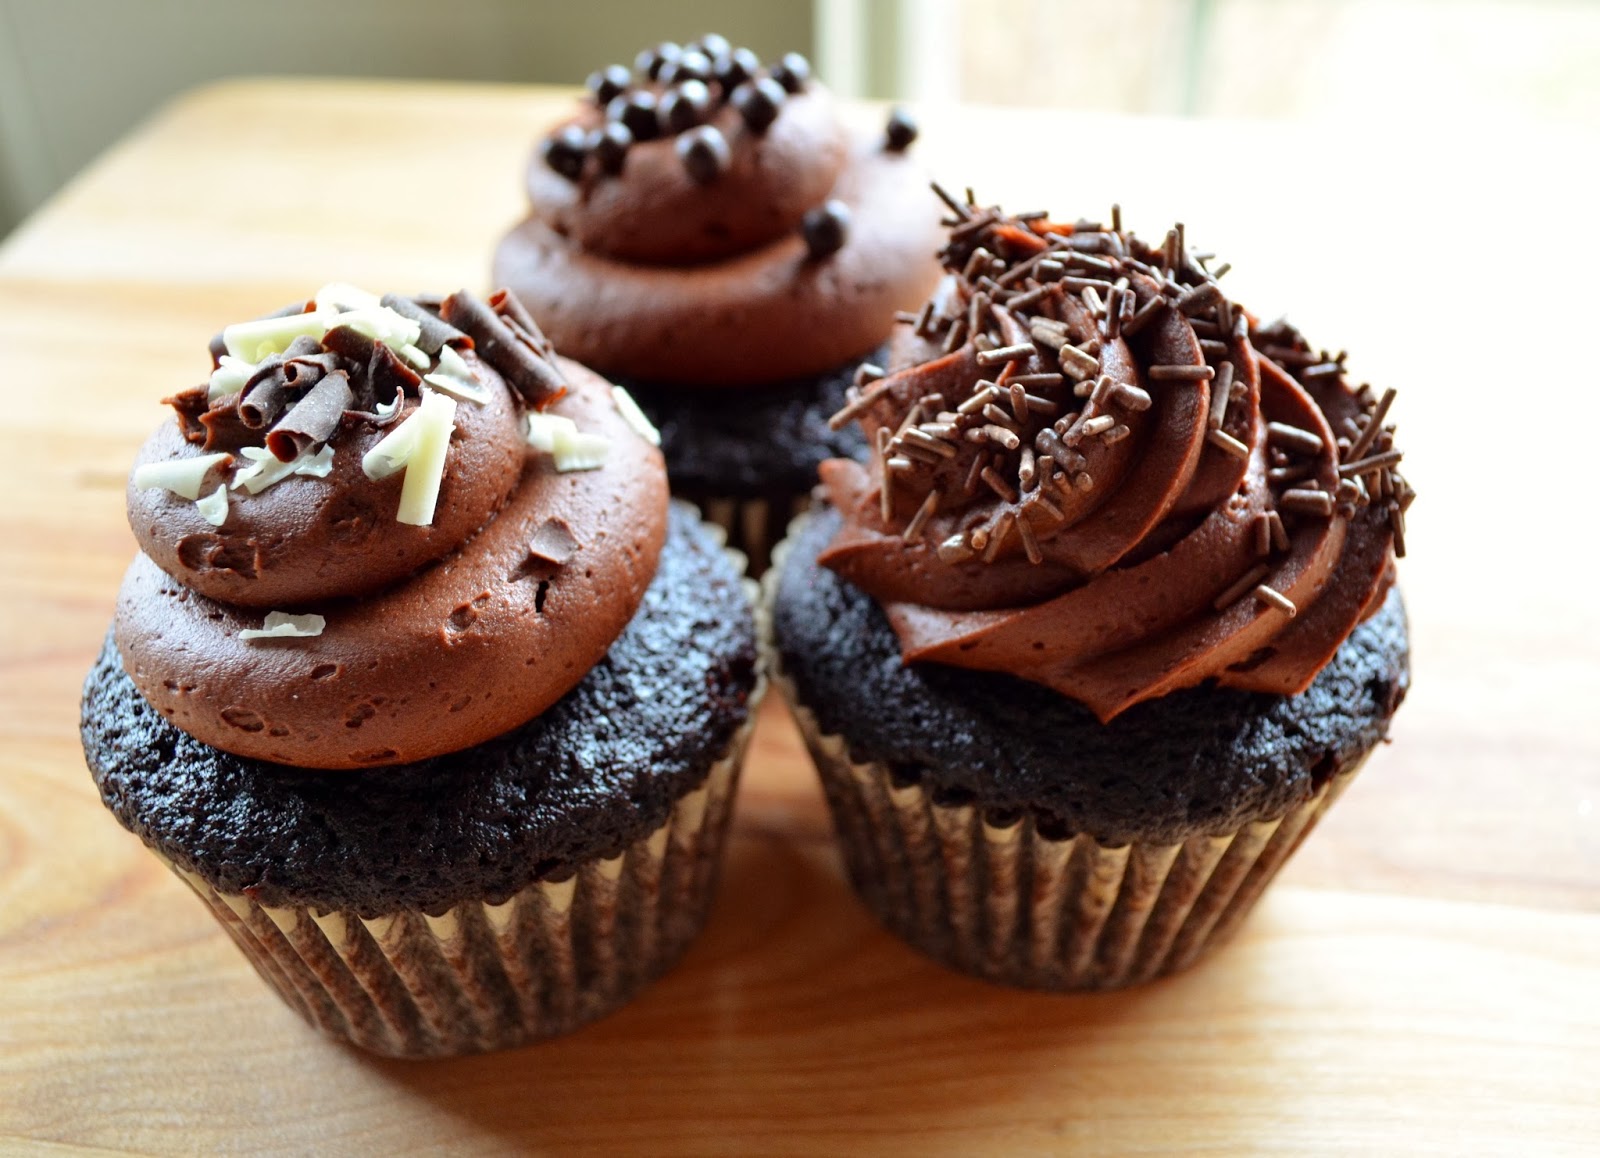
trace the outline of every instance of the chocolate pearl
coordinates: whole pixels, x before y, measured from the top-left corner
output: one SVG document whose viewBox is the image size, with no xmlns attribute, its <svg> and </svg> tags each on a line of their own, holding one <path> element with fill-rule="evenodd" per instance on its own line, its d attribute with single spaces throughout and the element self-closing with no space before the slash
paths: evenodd
<svg viewBox="0 0 1600 1158">
<path fill-rule="evenodd" d="M 626 91 L 632 80 L 632 74 L 624 65 L 614 64 L 593 73 L 587 78 L 587 85 L 597 104 L 603 107 L 617 96 Z"/>
<path fill-rule="evenodd" d="M 596 157 L 603 171 L 616 175 L 622 170 L 627 151 L 633 142 L 633 135 L 621 121 L 609 121 L 604 127 L 590 132 L 587 139 L 587 150 Z"/>
<path fill-rule="evenodd" d="M 886 127 L 885 148 L 892 152 L 901 152 L 908 148 L 916 139 L 919 131 L 916 123 L 905 110 L 897 107 L 891 111 Z"/>
<path fill-rule="evenodd" d="M 682 53 L 676 60 L 665 63 L 658 72 L 657 79 L 664 84 L 675 84 L 690 80 L 709 81 L 713 76 L 713 68 L 711 60 L 703 53 L 696 50 L 690 50 Z"/>
<path fill-rule="evenodd" d="M 695 45 L 700 50 L 713 61 L 729 56 L 733 50 L 731 43 L 722 35 L 715 33 L 709 33 L 699 38 Z"/>
<path fill-rule="evenodd" d="M 715 181 L 727 168 L 731 160 L 731 154 L 724 136 L 714 126 L 699 126 L 679 136 L 675 145 L 676 151 L 692 180 L 703 185 Z"/>
<path fill-rule="evenodd" d="M 810 78 L 811 72 L 809 61 L 801 54 L 792 52 L 784 55 L 779 63 L 771 71 L 772 76 L 787 92 L 798 93 Z"/>
<path fill-rule="evenodd" d="M 752 50 L 742 47 L 735 50 L 717 64 L 717 79 L 722 83 L 725 93 L 730 93 L 743 82 L 754 77 L 760 68 L 760 60 Z"/>
<path fill-rule="evenodd" d="M 807 212 L 802 221 L 801 231 L 811 259 L 821 259 L 838 251 L 846 242 L 851 219 L 850 209 L 842 201 L 831 199 L 822 205 Z"/>
<path fill-rule="evenodd" d="M 658 120 L 663 134 L 672 135 L 686 131 L 705 120 L 712 106 L 711 92 L 704 82 L 697 80 L 688 80 L 663 95 L 658 106 Z"/>
<path fill-rule="evenodd" d="M 683 54 L 680 46 L 672 42 L 665 42 L 653 48 L 641 51 L 636 58 L 634 70 L 637 75 L 649 80 L 658 80 L 661 69 L 670 61 L 675 61 Z"/>
<path fill-rule="evenodd" d="M 731 100 L 747 127 L 757 134 L 763 133 L 775 120 L 787 95 L 784 89 L 772 78 L 761 78 L 740 84 L 733 93 Z"/>
<path fill-rule="evenodd" d="M 636 91 L 615 98 L 607 105 L 607 119 L 622 123 L 629 131 L 635 141 L 649 140 L 657 136 L 657 101 L 652 93 L 645 91 Z"/>
<path fill-rule="evenodd" d="M 544 160 L 551 169 L 570 180 L 576 181 L 581 176 L 587 153 L 585 135 L 582 129 L 573 123 L 563 127 L 545 141 L 543 152 Z"/>
</svg>

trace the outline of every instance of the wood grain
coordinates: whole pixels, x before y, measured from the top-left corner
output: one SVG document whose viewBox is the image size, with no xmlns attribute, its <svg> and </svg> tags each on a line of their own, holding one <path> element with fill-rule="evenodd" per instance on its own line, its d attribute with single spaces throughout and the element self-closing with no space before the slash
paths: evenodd
<svg viewBox="0 0 1600 1158">
<path fill-rule="evenodd" d="M 954 108 L 925 113 L 924 157 L 955 185 L 971 179 L 971 140 L 1028 163 L 984 174 L 984 198 L 1094 213 L 1119 196 L 1134 227 L 1158 235 L 1175 214 L 1237 265 L 1235 292 L 1268 315 L 1287 302 L 1316 341 L 1350 347 L 1359 370 L 1402 389 L 1396 412 L 1419 500 L 1402 577 L 1413 619 L 1417 682 L 1394 736 L 1308 844 L 1235 944 L 1191 974 L 1124 995 L 1069 999 L 1003 991 L 940 970 L 876 929 L 842 882 L 816 783 L 783 710 L 768 706 L 750 759 L 722 894 L 707 934 L 684 965 L 619 1016 L 563 1041 L 509 1054 L 427 1066 L 377 1062 L 317 1040 L 261 985 L 195 902 L 102 809 L 81 763 L 75 700 L 134 546 L 121 512 L 126 463 L 161 413 L 156 399 L 202 374 L 205 340 L 222 320 L 253 314 L 334 278 L 390 289 L 482 287 L 492 240 L 517 216 L 527 144 L 568 98 L 548 90 L 294 82 L 233 84 L 190 96 L 108 155 L 0 249 L 0 471 L 0 745 L 0 1148 L 8 1151 L 794 1153 L 841 1152 L 1582 1152 L 1600 1127 L 1600 1002 L 1594 982 L 1600 957 L 1600 614 L 1589 591 L 1597 552 L 1586 488 L 1600 398 L 1582 347 L 1600 307 L 1580 148 L 1555 131 L 1502 141 L 1490 167 L 1470 142 L 1389 129 L 1290 141 L 1283 128 Z M 1092 166 L 1037 144 L 1048 140 L 1094 142 Z"/>
</svg>

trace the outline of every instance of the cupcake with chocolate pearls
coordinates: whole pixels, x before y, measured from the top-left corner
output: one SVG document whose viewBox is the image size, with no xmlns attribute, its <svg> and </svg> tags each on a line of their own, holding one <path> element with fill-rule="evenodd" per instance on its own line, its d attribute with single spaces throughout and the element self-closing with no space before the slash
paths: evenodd
<svg viewBox="0 0 1600 1158">
<path fill-rule="evenodd" d="M 530 215 L 497 246 L 494 277 L 521 297 L 563 351 L 624 383 L 660 430 L 674 493 L 698 503 L 760 567 L 826 457 L 865 455 L 858 433 L 826 425 L 853 381 L 876 372 L 897 311 L 917 308 L 937 278 L 938 207 L 910 156 L 917 128 L 902 112 L 868 132 L 848 129 L 803 56 L 791 53 L 770 64 L 716 35 L 683 45 L 665 44 L 642 52 L 632 68 L 615 64 L 596 73 L 578 110 L 539 143 L 527 169 Z"/>
<path fill-rule="evenodd" d="M 1010 217 L 949 198 L 953 228 L 943 259 L 948 275 L 883 379 L 853 392 L 839 419 L 858 421 L 877 452 L 867 464 L 835 459 L 822 467 L 826 501 L 794 526 L 768 576 L 764 613 L 769 662 L 794 709 L 822 777 L 854 886 L 887 927 L 943 963 L 1007 984 L 1056 989 L 1121 987 L 1184 968 L 1233 931 L 1285 860 L 1383 739 L 1409 684 L 1407 629 L 1394 571 L 1411 499 L 1387 416 L 1393 396 L 1348 384 L 1342 357 L 1315 350 L 1286 322 L 1265 324 L 1226 296 L 1206 262 L 1186 249 L 1181 225 L 1150 246 L 1120 226 Z"/>
<path fill-rule="evenodd" d="M 113 626 L 83 692 L 82 736 L 87 762 L 109 810 L 192 888 L 283 1001 L 328 1036 L 396 1057 L 440 1056 L 512 1046 L 572 1029 L 617 1007 L 677 960 L 705 918 L 738 769 L 762 687 L 740 562 L 686 505 L 671 503 L 654 432 L 624 391 L 559 355 L 514 298 L 376 296 L 333 285 L 271 317 L 229 326 L 213 341 L 210 379 L 168 399 L 175 411 L 141 449 L 127 492 L 128 515 L 141 549 L 123 581 Z"/>
</svg>

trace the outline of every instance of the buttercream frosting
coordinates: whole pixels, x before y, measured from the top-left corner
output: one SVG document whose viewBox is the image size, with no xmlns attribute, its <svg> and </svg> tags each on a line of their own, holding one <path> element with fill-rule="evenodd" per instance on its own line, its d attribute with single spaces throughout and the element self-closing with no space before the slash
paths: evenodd
<svg viewBox="0 0 1600 1158">
<path fill-rule="evenodd" d="M 213 383 L 172 398 L 179 417 L 158 429 L 141 450 L 128 493 L 129 517 L 141 546 L 119 594 L 115 636 L 123 664 L 142 695 L 179 727 L 210 745 L 241 755 L 311 768 L 344 768 L 403 763 L 469 747 L 524 723 L 560 698 L 598 661 L 634 612 L 654 572 L 666 525 L 666 484 L 661 458 L 607 381 L 560 356 L 516 302 L 499 294 L 487 304 L 467 295 L 346 307 L 331 290 L 287 313 L 278 338 L 249 346 L 274 326 L 232 327 L 213 345 Z M 296 358 L 313 360 L 315 383 L 291 378 L 268 423 L 250 425 L 240 416 L 261 376 Z M 343 406 L 321 425 L 293 419 L 320 383 L 333 379 Z M 225 493 L 224 518 L 215 526 L 185 492 L 210 493 L 213 484 Z M 529 423 L 560 429 L 568 443 L 535 446 Z M 273 435 L 302 427 L 327 432 L 310 444 Z M 350 339 L 351 326 L 370 331 L 366 344 Z M 394 319 L 423 314 L 408 329 Z"/>
<path fill-rule="evenodd" d="M 494 278 L 515 290 L 565 352 L 603 371 L 644 381 L 715 387 L 777 382 L 827 371 L 878 347 L 898 310 L 915 305 L 936 281 L 937 207 L 907 150 L 915 131 L 901 114 L 883 131 L 862 134 L 845 127 L 828 92 L 795 57 L 766 69 L 743 49 L 740 65 L 718 45 L 676 46 L 643 54 L 625 87 L 611 69 L 597 75 L 591 95 L 541 142 L 527 168 L 530 215 L 498 245 Z M 665 110 L 688 91 L 696 111 L 680 116 Z M 698 61 L 684 74 L 676 65 L 690 56 Z"/>
<path fill-rule="evenodd" d="M 949 198 L 951 239 L 942 255 L 948 276 L 914 323 L 901 327 L 888 376 L 860 387 L 835 421 L 859 420 L 878 452 L 867 465 L 833 459 L 821 469 L 828 496 L 846 519 L 821 561 L 878 599 L 901 641 L 904 659 L 1011 672 L 1077 698 L 1106 721 L 1136 702 L 1209 680 L 1233 687 L 1288 695 L 1305 688 L 1357 623 L 1381 604 L 1393 577 L 1394 544 L 1414 492 L 1399 474 L 1385 399 L 1347 383 L 1342 358 L 1315 351 L 1286 322 L 1266 325 L 1227 298 L 1206 262 L 1187 251 L 1180 226 L 1154 247 L 1114 225 L 1011 218 Z"/>
</svg>

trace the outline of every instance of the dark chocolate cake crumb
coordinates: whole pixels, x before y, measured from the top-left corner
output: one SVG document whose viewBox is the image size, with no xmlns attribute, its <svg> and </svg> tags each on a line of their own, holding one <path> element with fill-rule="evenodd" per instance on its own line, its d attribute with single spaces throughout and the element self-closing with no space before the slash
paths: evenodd
<svg viewBox="0 0 1600 1158">
<path fill-rule="evenodd" d="M 828 417 L 845 404 L 845 394 L 862 362 L 884 364 L 888 350 L 882 347 L 860 359 L 819 375 L 782 383 L 698 390 L 619 379 L 660 431 L 667 470 L 675 493 L 748 499 L 802 497 L 816 484 L 818 465 L 828 458 L 847 457 L 865 461 L 868 449 L 859 428 L 830 429 Z"/>
<path fill-rule="evenodd" d="M 1006 674 L 902 662 L 898 640 L 875 601 L 815 561 L 839 525 L 838 514 L 823 507 L 797 531 L 778 582 L 773 626 L 785 669 L 824 731 L 848 737 L 853 759 L 889 763 L 900 781 L 924 783 L 938 798 L 958 799 L 1001 812 L 1031 810 L 1041 830 L 1058 836 L 1086 833 L 1109 845 L 1141 840 L 1172 844 L 1198 835 L 1228 833 L 1253 820 L 1275 818 L 1307 798 L 1336 771 L 1356 761 L 1381 740 L 1410 683 L 1406 617 L 1397 587 L 1380 611 L 1354 631 L 1304 694 L 1283 697 L 1201 685 L 1136 705 L 1104 725 L 1085 707 L 1043 686 Z"/>
</svg>

